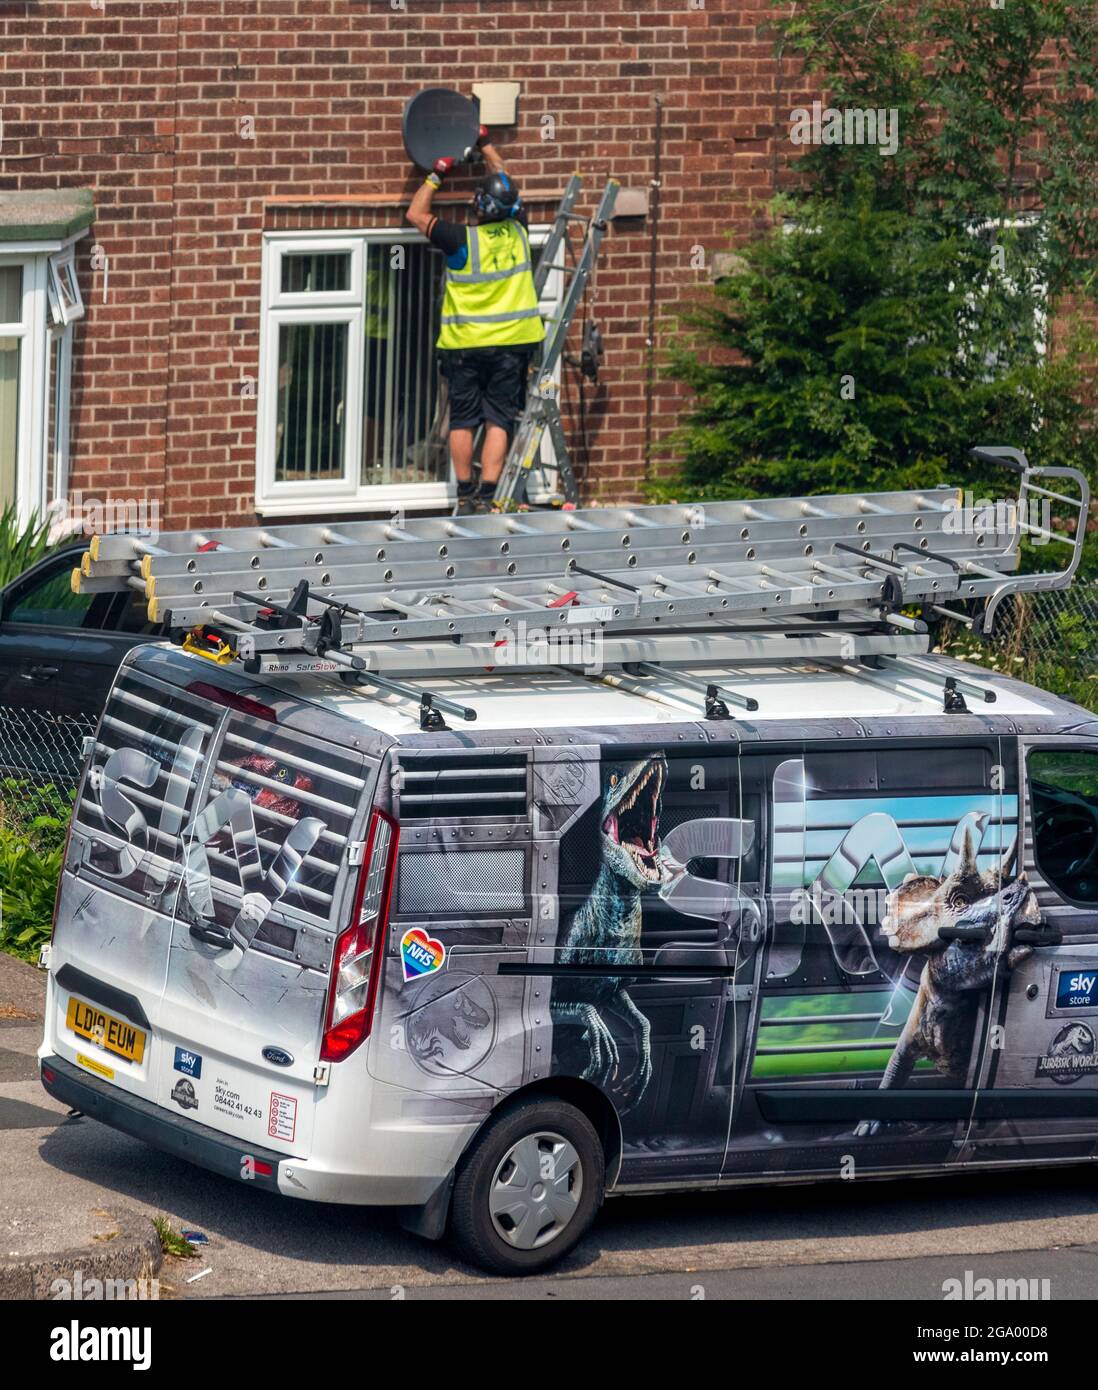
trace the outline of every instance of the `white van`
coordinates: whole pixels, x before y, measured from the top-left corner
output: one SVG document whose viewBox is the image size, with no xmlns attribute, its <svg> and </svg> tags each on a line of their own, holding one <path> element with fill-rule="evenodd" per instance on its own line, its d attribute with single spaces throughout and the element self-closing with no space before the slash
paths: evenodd
<svg viewBox="0 0 1098 1390">
<path fill-rule="evenodd" d="M 921 627 L 895 610 L 908 591 L 886 586 L 885 601 L 844 621 L 828 609 L 810 631 L 689 631 L 714 657 L 612 662 L 596 669 L 545 661 L 433 671 L 429 696 L 356 668 L 347 683 L 321 667 L 355 647 L 307 648 L 297 670 L 245 669 L 262 663 L 218 598 L 193 650 L 139 647 L 122 666 L 83 771 L 58 897 L 40 1072 L 47 1092 L 84 1113 L 229 1178 L 309 1200 L 402 1206 L 411 1229 L 435 1238 L 448 1230 L 465 1256 L 496 1272 L 535 1272 L 574 1247 L 609 1194 L 841 1176 L 852 1161 L 863 1175 L 1092 1159 L 1098 1145 L 1098 723 L 1088 711 L 986 670 L 910 652 Z M 475 710 L 476 719 L 448 729 L 439 711 Z M 256 631 L 272 617 L 239 598 Z"/>
</svg>

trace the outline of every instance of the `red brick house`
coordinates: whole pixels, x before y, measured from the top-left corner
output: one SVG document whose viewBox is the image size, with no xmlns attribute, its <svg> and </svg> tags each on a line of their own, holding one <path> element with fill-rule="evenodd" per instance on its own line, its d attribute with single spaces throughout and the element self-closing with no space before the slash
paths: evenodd
<svg viewBox="0 0 1098 1390">
<path fill-rule="evenodd" d="M 773 188 L 772 133 L 795 100 L 783 87 L 767 27 L 771 8 L 716 0 L 180 0 L 6 0 L 0 8 L 0 499 L 16 500 L 26 514 L 68 493 L 157 500 L 165 528 L 445 506 L 451 492 L 446 462 L 427 448 L 437 398 L 432 345 L 438 255 L 404 224 L 402 212 L 420 179 L 401 146 L 404 102 L 421 87 L 517 82 L 517 121 L 493 131 L 531 209 L 531 227 L 546 224 L 572 170 L 586 174 L 589 212 L 607 175 L 647 197 L 647 208 L 614 221 L 588 305 L 607 343 L 601 384 L 587 389 L 581 423 L 576 372 L 566 368 L 562 404 L 588 497 L 637 498 L 651 447 L 675 420 L 676 388 L 661 382 L 649 393 L 649 323 L 665 326 L 677 300 L 707 278 L 729 232 L 747 227 Z M 387 318 L 388 350 L 379 359 L 369 326 L 379 312 Z M 463 206 L 470 184 L 458 180 L 443 192 Z M 403 273 L 387 279 L 395 245 L 404 246 Z"/>
</svg>

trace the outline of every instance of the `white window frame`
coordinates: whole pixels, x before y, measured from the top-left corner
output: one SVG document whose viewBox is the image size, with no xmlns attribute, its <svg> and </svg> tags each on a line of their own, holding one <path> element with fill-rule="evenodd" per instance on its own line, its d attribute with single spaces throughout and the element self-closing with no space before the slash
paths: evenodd
<svg viewBox="0 0 1098 1390">
<path fill-rule="evenodd" d="M 75 243 L 88 233 L 86 229 L 65 240 L 0 243 L 0 266 L 20 265 L 23 269 L 21 320 L 0 325 L 0 336 L 20 338 L 19 419 L 17 429 L 16 508 L 20 524 L 43 519 L 65 507 L 68 486 L 70 402 L 74 323 L 84 312 L 75 275 Z M 60 318 L 62 303 L 51 283 L 53 260 L 71 267 L 72 280 L 79 300 L 79 308 Z M 49 358 L 55 333 L 62 336 L 54 401 L 50 399 Z M 56 410 L 53 459 L 48 458 L 49 412 Z"/>
<path fill-rule="evenodd" d="M 53 323 L 66 326 L 84 317 L 84 306 L 76 275 L 74 245 L 70 243 L 65 249 L 48 258 L 48 290 Z M 72 293 L 66 296 L 62 291 L 66 286 Z M 73 303 L 66 303 L 68 297 Z"/>
<path fill-rule="evenodd" d="M 342 510 L 436 509 L 452 506 L 457 494 L 454 481 L 363 486 L 360 482 L 363 404 L 361 391 L 350 387 L 361 380 L 365 308 L 364 282 L 365 250 L 369 244 L 424 244 L 425 237 L 409 227 L 385 227 L 325 232 L 266 232 L 263 243 L 259 372 L 257 408 L 256 511 L 264 516 L 321 514 Z M 347 361 L 348 375 L 343 470 L 339 479 L 278 483 L 275 478 L 277 427 L 279 328 L 284 324 L 312 324 L 334 322 L 349 323 Z M 350 289 L 337 292 L 283 293 L 280 288 L 283 256 L 347 250 L 352 255 Z M 543 312 L 560 295 L 559 272 L 552 271 L 542 301 Z M 538 246 L 551 229 L 539 225 L 530 229 L 531 243 Z"/>
<path fill-rule="evenodd" d="M 36 475 L 35 462 L 44 455 L 44 414 L 35 404 L 43 398 L 43 379 L 45 364 L 45 306 L 44 257 L 6 252 L 0 253 L 0 268 L 20 267 L 22 271 L 22 285 L 19 320 L 0 323 L 0 337 L 18 339 L 18 396 L 16 438 L 15 499 L 19 521 L 24 524 L 43 511 L 45 484 L 44 469 Z M 36 334 L 33 327 L 40 318 L 43 332 Z"/>
</svg>

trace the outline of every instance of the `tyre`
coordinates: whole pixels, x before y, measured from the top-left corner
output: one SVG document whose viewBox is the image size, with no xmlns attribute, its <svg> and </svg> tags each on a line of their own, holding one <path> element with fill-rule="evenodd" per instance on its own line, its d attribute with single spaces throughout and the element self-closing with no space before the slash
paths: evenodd
<svg viewBox="0 0 1098 1390">
<path fill-rule="evenodd" d="M 572 1250 L 589 1229 L 604 1196 L 605 1158 L 599 1135 L 583 1111 L 559 1099 L 531 1097 L 491 1120 L 464 1156 L 456 1178 L 451 1202 L 450 1236 L 457 1249 L 466 1259 L 494 1273 L 533 1274 L 550 1266 Z"/>
</svg>

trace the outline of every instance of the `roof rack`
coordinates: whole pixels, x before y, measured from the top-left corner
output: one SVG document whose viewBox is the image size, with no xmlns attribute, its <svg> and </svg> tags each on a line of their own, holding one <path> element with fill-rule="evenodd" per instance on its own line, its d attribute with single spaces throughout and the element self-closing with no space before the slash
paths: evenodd
<svg viewBox="0 0 1098 1390">
<path fill-rule="evenodd" d="M 164 623 L 175 640 L 201 656 L 257 672 L 343 674 L 348 679 L 477 670 L 497 666 L 575 666 L 577 641 L 597 632 L 601 665 L 620 665 L 643 679 L 644 666 L 918 656 L 929 648 L 925 625 L 898 611 L 911 605 L 961 621 L 975 633 L 990 634 L 997 610 L 1007 595 L 1066 588 L 1079 565 L 1089 505 L 1089 484 L 1075 468 L 1031 468 L 1020 451 L 999 447 L 973 450 L 975 457 L 1008 465 L 1021 476 L 1017 499 L 1009 503 L 1010 525 L 950 487 L 911 491 L 548 512 L 533 512 L 178 532 L 151 539 L 130 533 L 95 535 L 72 580 L 77 593 L 132 588 L 146 597 L 150 620 Z M 1060 570 L 1018 574 L 1021 536 L 1071 547 L 1067 564 Z M 745 698 L 703 680 L 700 687 L 713 718 Z M 1079 496 L 1041 485 L 1037 479 L 1070 479 Z M 433 727 L 445 702 L 423 696 Z M 1054 527 L 1054 518 L 1073 526 L 1073 533 Z"/>
</svg>

